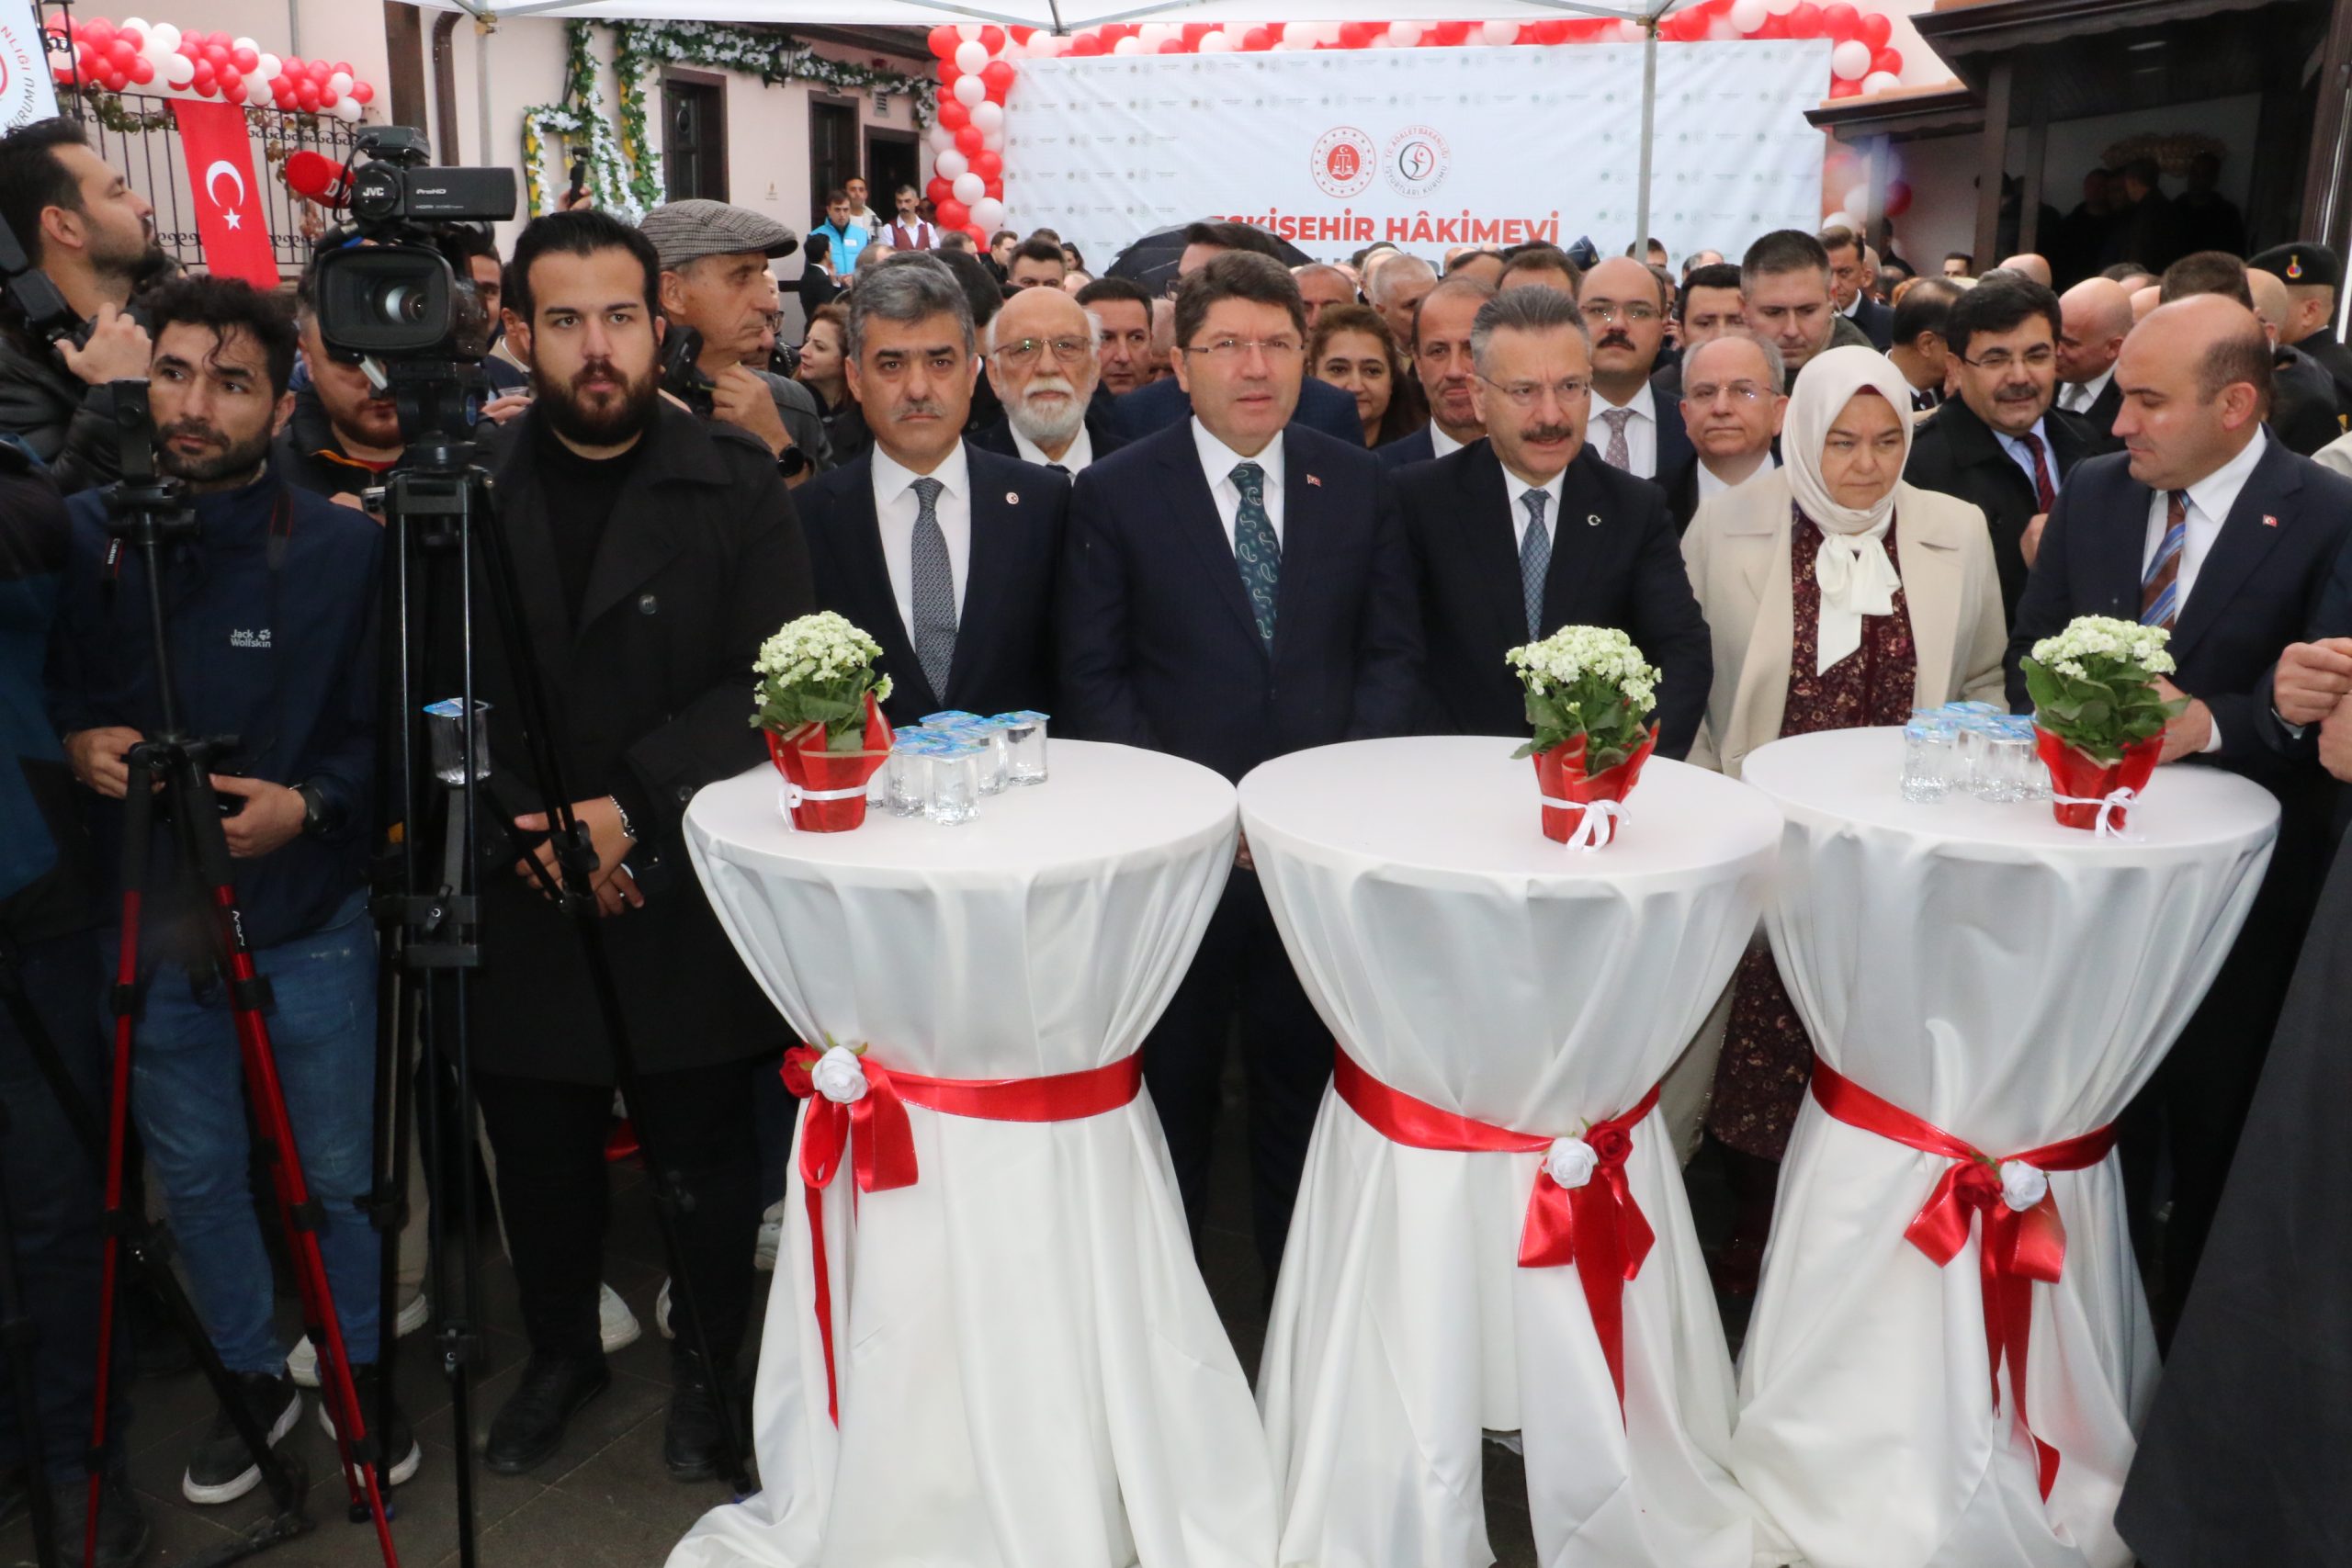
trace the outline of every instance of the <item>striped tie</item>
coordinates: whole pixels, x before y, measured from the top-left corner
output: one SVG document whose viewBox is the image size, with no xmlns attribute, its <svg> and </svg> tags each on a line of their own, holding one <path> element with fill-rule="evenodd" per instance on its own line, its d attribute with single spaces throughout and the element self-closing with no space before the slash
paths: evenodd
<svg viewBox="0 0 2352 1568">
<path fill-rule="evenodd" d="M 2141 624 L 2171 629 L 2177 618 L 2179 595 L 2177 582 L 2186 539 L 2187 492 L 2175 490 L 2169 492 L 2165 530 L 2154 558 L 2143 578 Z"/>
</svg>

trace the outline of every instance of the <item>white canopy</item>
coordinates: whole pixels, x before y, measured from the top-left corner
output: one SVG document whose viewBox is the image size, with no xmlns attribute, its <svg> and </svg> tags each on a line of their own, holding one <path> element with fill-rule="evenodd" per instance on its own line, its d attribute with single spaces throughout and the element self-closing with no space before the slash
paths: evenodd
<svg viewBox="0 0 2352 1568">
<path fill-rule="evenodd" d="M 1693 0 L 1626 0 L 1625 4 L 1585 3 L 1581 0 L 419 0 L 433 7 L 501 17 L 577 17 L 612 22 L 644 20 L 740 23 L 933 26 L 943 23 L 971 22 L 1029 26 L 1061 32 L 1107 24 L 1141 21 L 1204 22 L 1453 20 L 1543 20 L 1581 17 L 1653 19 L 1681 8 Z"/>
</svg>

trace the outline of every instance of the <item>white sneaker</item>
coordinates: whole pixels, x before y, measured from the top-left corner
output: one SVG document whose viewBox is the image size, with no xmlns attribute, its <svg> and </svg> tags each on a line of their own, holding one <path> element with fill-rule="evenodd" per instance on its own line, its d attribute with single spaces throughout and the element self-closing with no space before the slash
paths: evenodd
<svg viewBox="0 0 2352 1568">
<path fill-rule="evenodd" d="M 288 1373 L 299 1387 L 314 1390 L 320 1387 L 316 1348 L 307 1335 L 299 1339 L 288 1358 Z M 395 1326 L 396 1337 L 406 1338 L 425 1326 L 431 1321 L 432 1306 L 429 1297 L 421 1290 L 400 1309 Z"/>
<path fill-rule="evenodd" d="M 672 1323 L 672 1281 L 666 1278 L 657 1298 L 655 1312 L 657 1329 L 663 1339 L 674 1339 L 675 1336 Z"/>
<path fill-rule="evenodd" d="M 600 1336 L 603 1351 L 612 1354 L 637 1341 L 641 1336 L 641 1325 L 626 1302 L 607 1283 L 600 1286 L 599 1310 Z M 662 1305 L 666 1313 L 666 1299 Z"/>
<path fill-rule="evenodd" d="M 755 1271 L 773 1272 L 782 1243 L 785 1202 L 780 1200 L 765 1211 L 755 1245 L 754 1262 Z"/>
</svg>

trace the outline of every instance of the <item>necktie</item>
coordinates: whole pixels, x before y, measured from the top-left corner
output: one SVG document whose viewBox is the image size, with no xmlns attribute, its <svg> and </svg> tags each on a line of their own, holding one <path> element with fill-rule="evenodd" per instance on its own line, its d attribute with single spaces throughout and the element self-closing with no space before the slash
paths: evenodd
<svg viewBox="0 0 2352 1568">
<path fill-rule="evenodd" d="M 1939 389 L 1914 389 L 1912 396 L 1913 412 L 1928 412 L 1938 407 L 1940 400 L 1940 392 Z"/>
<path fill-rule="evenodd" d="M 1521 545 L 1520 560 L 1525 616 L 1530 639 L 1542 637 L 1542 610 L 1553 544 L 1544 522 L 1550 495 L 1543 490 L 1528 490 L 1520 498 L 1529 518 Z"/>
<path fill-rule="evenodd" d="M 1610 436 L 1602 459 L 1611 466 L 1621 470 L 1630 470 L 1631 457 L 1626 434 L 1627 423 L 1633 416 L 1631 409 L 1611 409 L 1602 412 L 1601 418 L 1610 425 Z"/>
<path fill-rule="evenodd" d="M 1264 504 L 1264 470 L 1254 462 L 1242 462 L 1231 469 L 1231 479 L 1241 497 L 1235 523 L 1234 547 L 1244 588 L 1249 596 L 1259 634 L 1270 648 L 1273 637 L 1281 547 Z"/>
<path fill-rule="evenodd" d="M 2062 389 L 2059 401 L 2063 412 L 2079 412 L 2086 406 L 2087 388 L 2086 384 L 2068 384 Z"/>
<path fill-rule="evenodd" d="M 1058 462 L 1046 464 L 1050 469 L 1067 477 L 1070 477 L 1070 471 L 1066 465 Z"/>
<path fill-rule="evenodd" d="M 2032 458 L 2034 483 L 2039 512 L 2048 513 L 2054 502 L 2054 491 L 2046 460 L 2044 442 L 2038 434 L 2029 432 L 2020 438 L 2028 447 Z"/>
<path fill-rule="evenodd" d="M 927 476 L 912 483 L 920 505 L 911 537 L 912 598 L 915 622 L 912 630 L 917 656 L 935 699 L 945 701 L 957 627 L 953 565 L 936 512 L 936 503 L 944 488 L 942 482 Z"/>
<path fill-rule="evenodd" d="M 2155 556 L 2143 577 L 2141 624 L 2171 629 L 2177 618 L 2178 604 L 2178 578 L 2186 539 L 2186 491 L 2170 491 L 2165 529 Z"/>
</svg>

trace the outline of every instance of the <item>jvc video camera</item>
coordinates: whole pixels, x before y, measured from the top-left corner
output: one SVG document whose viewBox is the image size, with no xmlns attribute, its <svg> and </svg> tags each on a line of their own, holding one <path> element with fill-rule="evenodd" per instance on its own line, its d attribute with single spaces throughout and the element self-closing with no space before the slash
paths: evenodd
<svg viewBox="0 0 2352 1568">
<path fill-rule="evenodd" d="M 343 247 L 321 254 L 312 280 L 320 333 L 331 351 L 384 360 L 478 362 L 489 349 L 489 317 L 433 243 L 443 225 L 510 220 L 515 209 L 514 175 L 503 167 L 426 167 L 427 145 L 421 131 L 402 126 L 366 130 L 357 140 L 358 152 L 368 160 L 350 170 L 346 203 L 353 232 Z"/>
</svg>

